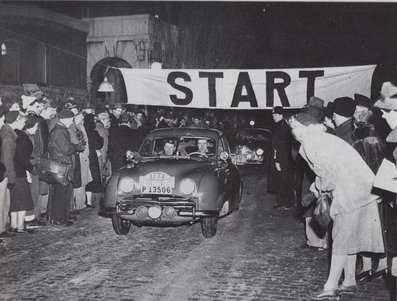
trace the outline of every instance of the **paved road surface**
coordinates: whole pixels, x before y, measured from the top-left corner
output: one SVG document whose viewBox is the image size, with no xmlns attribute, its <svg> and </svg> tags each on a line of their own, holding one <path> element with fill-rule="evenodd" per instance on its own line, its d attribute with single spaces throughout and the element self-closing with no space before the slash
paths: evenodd
<svg viewBox="0 0 397 301">
<path fill-rule="evenodd" d="M 219 221 L 217 235 L 211 239 L 204 239 L 201 234 L 200 224 L 173 228 L 161 228 L 149 227 L 135 228 L 126 236 L 114 235 L 110 220 L 99 216 L 95 210 L 82 211 L 75 225 L 69 228 L 50 226 L 39 229 L 32 235 L 20 234 L 0 246 L 0 300 L 201 300 L 307 300 L 305 296 L 309 290 L 318 288 L 324 283 L 327 275 L 327 251 L 315 251 L 299 248 L 305 242 L 303 223 L 295 218 L 296 212 L 274 210 L 275 198 L 265 194 L 265 176 L 254 172 L 245 172 L 245 184 L 242 203 L 239 211 Z M 381 279 L 361 286 L 357 296 L 343 296 L 340 300 L 391 300 L 388 284 Z"/>
</svg>

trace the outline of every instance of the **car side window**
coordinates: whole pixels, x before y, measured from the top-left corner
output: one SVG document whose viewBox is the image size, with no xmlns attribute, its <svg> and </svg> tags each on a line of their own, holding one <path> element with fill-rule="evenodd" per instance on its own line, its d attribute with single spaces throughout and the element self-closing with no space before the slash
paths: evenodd
<svg viewBox="0 0 397 301">
<path fill-rule="evenodd" d="M 139 154 L 143 156 L 150 156 L 150 152 L 151 148 L 150 149 L 151 144 L 151 140 L 147 139 L 142 143 L 142 145 L 140 149 Z"/>
</svg>

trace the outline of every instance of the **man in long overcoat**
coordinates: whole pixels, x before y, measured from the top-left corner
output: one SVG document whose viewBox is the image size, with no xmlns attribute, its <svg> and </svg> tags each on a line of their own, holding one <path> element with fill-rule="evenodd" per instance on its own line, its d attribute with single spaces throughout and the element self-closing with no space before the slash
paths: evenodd
<svg viewBox="0 0 397 301">
<path fill-rule="evenodd" d="M 283 108 L 279 106 L 273 108 L 272 116 L 276 124 L 272 134 L 272 154 L 270 160 L 268 179 L 268 191 L 271 193 L 276 193 L 277 197 L 277 207 L 284 209 L 292 208 L 294 204 L 293 177 L 294 172 L 292 165 L 292 138 L 291 131 L 284 117 L 285 112 Z"/>
</svg>

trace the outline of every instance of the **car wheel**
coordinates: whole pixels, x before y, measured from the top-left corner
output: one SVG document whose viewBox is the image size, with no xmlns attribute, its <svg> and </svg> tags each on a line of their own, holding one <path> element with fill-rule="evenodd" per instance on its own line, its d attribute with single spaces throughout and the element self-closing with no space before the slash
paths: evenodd
<svg viewBox="0 0 397 301">
<path fill-rule="evenodd" d="M 215 216 L 211 217 L 205 217 L 201 218 L 201 225 L 202 233 L 205 238 L 211 238 L 215 236 L 217 229 L 218 216 Z"/>
<path fill-rule="evenodd" d="M 131 226 L 131 222 L 128 220 L 123 219 L 116 214 L 113 214 L 112 217 L 112 222 L 113 228 L 116 234 L 121 235 L 127 235 L 129 231 Z"/>
</svg>

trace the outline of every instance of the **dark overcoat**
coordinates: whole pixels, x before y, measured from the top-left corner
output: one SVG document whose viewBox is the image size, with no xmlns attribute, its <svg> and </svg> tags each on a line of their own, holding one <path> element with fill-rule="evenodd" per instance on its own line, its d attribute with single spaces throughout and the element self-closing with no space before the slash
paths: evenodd
<svg viewBox="0 0 397 301">
<path fill-rule="evenodd" d="M 103 188 L 101 176 L 99 163 L 98 159 L 97 150 L 100 150 L 103 146 L 104 140 L 95 129 L 96 127 L 93 114 L 87 114 L 84 119 L 84 125 L 87 135 L 88 139 L 89 155 L 89 165 L 91 174 L 93 180 L 89 183 L 88 183 L 86 187 L 86 191 L 89 191 L 98 193 L 103 191 Z"/>
<path fill-rule="evenodd" d="M 114 171 L 126 165 L 126 151 L 129 150 L 134 151 L 138 150 L 140 137 L 138 130 L 129 127 L 125 125 L 122 125 L 112 131 L 109 137 L 109 144 L 112 148 L 112 157 L 110 158 L 112 166 L 112 170 Z"/>
<path fill-rule="evenodd" d="M 72 165 L 73 160 L 72 158 L 76 151 L 76 145 L 71 142 L 70 134 L 65 125 L 58 121 L 54 126 L 54 127 L 50 133 L 49 143 L 48 150 L 50 159 L 56 160 L 63 163 L 67 163 Z M 73 179 L 73 169 L 71 169 L 69 173 L 69 179 L 72 183 Z"/>
<path fill-rule="evenodd" d="M 292 142 L 293 138 L 289 127 L 285 119 L 284 119 L 275 124 L 272 135 L 272 153 L 270 158 L 268 180 L 268 192 L 273 193 L 277 193 L 277 187 L 279 187 L 280 182 L 282 182 L 291 189 L 293 185 Z M 279 163 L 281 167 L 281 172 L 278 172 L 276 168 L 276 163 Z"/>
</svg>

